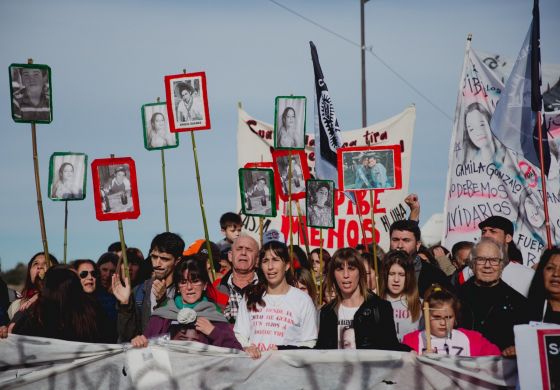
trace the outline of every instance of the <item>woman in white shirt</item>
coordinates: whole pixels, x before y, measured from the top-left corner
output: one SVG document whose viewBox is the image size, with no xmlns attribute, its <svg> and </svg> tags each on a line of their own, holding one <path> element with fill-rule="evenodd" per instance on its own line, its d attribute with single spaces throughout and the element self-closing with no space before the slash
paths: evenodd
<svg viewBox="0 0 560 390">
<path fill-rule="evenodd" d="M 234 331 L 237 338 L 247 353 L 253 358 L 259 358 L 262 351 L 273 350 L 283 347 L 304 347 L 313 348 L 317 338 L 317 321 L 315 307 L 309 295 L 293 286 L 294 282 L 288 250 L 285 244 L 277 241 L 269 241 L 261 250 L 259 257 L 259 271 L 264 276 L 258 284 L 248 287 L 243 300 L 240 304 Z"/>
</svg>

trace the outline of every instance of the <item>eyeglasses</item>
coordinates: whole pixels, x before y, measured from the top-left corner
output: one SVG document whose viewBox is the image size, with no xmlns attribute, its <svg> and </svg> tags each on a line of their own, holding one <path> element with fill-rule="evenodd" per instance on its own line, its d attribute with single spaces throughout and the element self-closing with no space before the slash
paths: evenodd
<svg viewBox="0 0 560 390">
<path fill-rule="evenodd" d="M 94 278 L 98 277 L 97 276 L 97 272 L 95 270 L 91 271 L 84 271 L 86 270 L 82 271 L 79 274 L 80 279 L 84 279 L 87 278 L 88 274 L 89 274 Z"/>
<path fill-rule="evenodd" d="M 503 259 L 497 258 L 477 257 L 474 259 L 478 265 L 484 265 L 488 262 L 491 266 L 495 266 L 499 265 L 502 260 Z"/>
</svg>

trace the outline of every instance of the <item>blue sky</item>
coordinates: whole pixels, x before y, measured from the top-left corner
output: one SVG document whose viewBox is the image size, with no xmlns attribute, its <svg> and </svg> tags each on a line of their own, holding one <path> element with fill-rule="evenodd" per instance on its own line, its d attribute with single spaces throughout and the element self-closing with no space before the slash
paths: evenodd
<svg viewBox="0 0 560 390">
<path fill-rule="evenodd" d="M 48 161 L 52 152 L 71 151 L 88 153 L 90 161 L 111 155 L 130 156 L 136 161 L 142 214 L 138 220 L 123 222 L 127 244 L 146 251 L 153 236 L 164 230 L 160 154 L 144 150 L 140 106 L 164 96 L 163 75 L 188 71 L 206 71 L 212 130 L 195 134 L 211 239 L 220 239 L 218 219 L 223 212 L 235 210 L 237 101 L 253 116 L 272 123 L 275 96 L 289 94 L 313 96 L 313 74 L 308 41 L 315 42 L 341 127 L 350 130 L 361 127 L 360 53 L 357 47 L 288 12 L 271 1 L 124 1 L 2 0 L 0 4 L 0 68 L 5 69 L 0 81 L 0 130 L 3 134 L 0 151 L 0 256 L 4 270 L 42 250 L 33 174 L 30 125 L 12 122 L 10 111 L 8 64 L 26 61 L 29 57 L 52 68 L 54 120 L 50 125 L 38 125 L 39 164 L 50 252 L 62 259 L 64 204 L 47 199 Z M 372 124 L 402 111 L 413 102 L 417 108 L 410 189 L 421 196 L 423 220 L 443 209 L 448 149 L 467 33 L 473 33 L 473 48 L 516 57 L 531 20 L 532 0 L 492 0 L 454 1 L 372 0 L 366 4 L 366 43 L 374 52 L 447 114 L 442 114 L 391 73 L 374 56 L 367 55 L 368 124 Z M 189 134 L 180 135 L 181 146 L 166 153 L 171 231 L 179 232 L 188 243 L 203 236 Z M 69 258 L 98 258 L 118 236 L 117 223 L 96 221 L 89 175 L 86 201 L 69 203 Z M 353 41 L 359 42 L 359 1 L 309 0 L 276 0 L 282 4 Z M 560 16 L 560 3 L 556 0 L 542 0 L 541 9 L 542 62 L 560 63 L 557 22 Z M 313 129 L 312 109 L 308 109 L 307 129 Z"/>
</svg>

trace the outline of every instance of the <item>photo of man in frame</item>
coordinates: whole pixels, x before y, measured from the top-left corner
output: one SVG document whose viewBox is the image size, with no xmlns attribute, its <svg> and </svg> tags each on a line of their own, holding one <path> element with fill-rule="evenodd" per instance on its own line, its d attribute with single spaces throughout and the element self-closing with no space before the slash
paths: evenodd
<svg viewBox="0 0 560 390">
<path fill-rule="evenodd" d="M 305 125 L 306 97 L 277 97 L 276 102 L 275 141 L 276 148 L 281 149 L 303 149 L 305 146 Z"/>
<path fill-rule="evenodd" d="M 100 190 L 104 213 L 116 213 L 133 211 L 133 203 L 130 176 L 130 167 L 126 164 L 116 165 L 99 166 L 98 171 L 101 186 Z"/>
<path fill-rule="evenodd" d="M 49 198 L 53 200 L 81 200 L 85 198 L 85 188 L 86 164 L 87 156 L 84 154 L 54 154 L 51 158 L 49 178 Z"/>
<path fill-rule="evenodd" d="M 273 216 L 273 207 L 271 193 L 272 171 L 268 170 L 262 170 L 242 169 L 242 178 L 243 186 L 242 190 L 244 194 L 244 213 L 247 215 Z"/>
<path fill-rule="evenodd" d="M 371 150 L 361 151 L 343 152 L 344 190 L 373 189 L 393 188 L 395 186 L 394 157 L 393 150 Z"/>
<path fill-rule="evenodd" d="M 12 65 L 10 68 L 12 95 L 12 116 L 14 120 L 28 122 L 49 122 L 52 120 L 51 104 L 51 93 L 49 79 L 49 74 L 50 70 L 47 66 L 35 67 L 27 67 Z"/>
</svg>

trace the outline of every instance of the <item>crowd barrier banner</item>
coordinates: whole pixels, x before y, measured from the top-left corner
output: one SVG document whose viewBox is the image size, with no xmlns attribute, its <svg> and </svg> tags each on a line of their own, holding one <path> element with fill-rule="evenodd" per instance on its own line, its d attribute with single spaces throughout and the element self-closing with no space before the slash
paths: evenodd
<svg viewBox="0 0 560 390">
<path fill-rule="evenodd" d="M 525 265 L 530 266 L 536 263 L 546 243 L 546 233 L 540 169 L 518 156 L 499 142 L 490 131 L 490 120 L 504 87 L 503 67 L 499 66 L 499 56 L 490 57 L 479 54 L 469 46 L 466 51 L 463 72 L 460 83 L 449 155 L 449 168 L 446 192 L 446 204 L 444 212 L 444 228 L 442 243 L 449 249 L 458 241 L 477 241 L 480 236 L 479 223 L 493 215 L 500 215 L 512 221 L 515 227 L 513 241 L 521 251 Z M 552 161 L 547 181 L 548 203 L 553 245 L 560 244 L 560 130 L 555 137 L 554 130 L 560 125 L 558 111 L 545 114 L 545 123 L 550 131 L 549 143 L 552 154 Z"/>
<path fill-rule="evenodd" d="M 413 133 L 416 114 L 415 106 L 411 106 L 391 118 L 365 128 L 341 132 L 343 146 L 376 146 L 399 145 L 401 150 L 402 174 L 402 189 L 376 192 L 374 200 L 376 235 L 377 241 L 384 250 L 389 248 L 389 228 L 392 222 L 406 218 L 409 210 L 403 200 L 408 194 Z M 363 231 L 366 235 L 366 242 L 371 243 L 372 233 L 371 206 L 367 190 L 355 192 L 357 200 L 357 207 L 340 191 L 335 192 L 335 227 L 324 231 L 324 247 L 330 251 L 337 248 L 349 246 L 353 247 L 362 242 Z M 272 152 L 274 145 L 274 126 L 249 116 L 249 114 L 239 107 L 237 137 L 238 169 L 253 163 L 262 163 L 264 167 L 272 167 Z M 320 229 L 298 226 L 297 215 L 295 211 L 292 220 L 292 229 L 295 238 L 295 242 L 299 241 L 302 246 L 305 238 L 311 249 L 319 247 Z M 289 221 L 287 209 L 288 202 L 279 201 L 278 216 L 274 218 L 264 218 L 264 232 L 274 229 L 282 232 L 287 240 L 289 229 Z M 310 173 L 314 178 L 314 136 L 307 133 L 305 147 Z M 245 216 L 243 222 L 245 230 L 258 240 L 259 226 L 258 217 Z M 241 210 L 241 200 L 238 187 L 237 202 L 238 210 Z M 305 200 L 301 200 L 300 209 L 305 211 Z M 295 204 L 292 210 L 296 210 Z"/>
<path fill-rule="evenodd" d="M 130 350 L 129 345 L 91 344 L 15 335 L 11 335 L 0 342 L 0 389 L 70 389 L 74 390 L 106 388 L 111 389 L 133 388 L 144 389 L 223 389 L 227 388 L 306 389 L 329 389 L 334 388 L 357 389 L 371 388 L 418 389 L 471 388 L 479 386 L 487 389 L 516 386 L 517 373 L 515 360 L 496 357 L 464 358 L 433 355 L 419 356 L 409 353 L 373 350 L 336 350 L 326 351 L 306 350 L 265 352 L 260 360 L 252 360 L 244 352 L 215 347 L 193 342 L 168 341 L 164 338 L 152 340 L 148 348 Z"/>
</svg>

